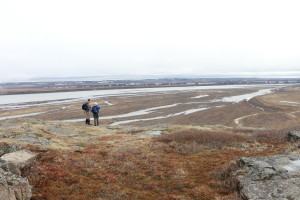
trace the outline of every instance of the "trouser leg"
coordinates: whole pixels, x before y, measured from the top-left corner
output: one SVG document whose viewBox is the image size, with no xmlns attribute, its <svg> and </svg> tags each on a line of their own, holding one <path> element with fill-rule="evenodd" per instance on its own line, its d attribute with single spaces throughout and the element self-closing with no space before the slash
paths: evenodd
<svg viewBox="0 0 300 200">
<path fill-rule="evenodd" d="M 96 126 L 100 125 L 99 124 L 98 118 L 99 118 L 98 114 L 95 114 L 93 115 L 94 119 L 94 125 Z"/>
<path fill-rule="evenodd" d="M 84 111 L 84 114 L 86 118 L 86 124 L 90 124 L 90 112 L 88 112 Z"/>
</svg>

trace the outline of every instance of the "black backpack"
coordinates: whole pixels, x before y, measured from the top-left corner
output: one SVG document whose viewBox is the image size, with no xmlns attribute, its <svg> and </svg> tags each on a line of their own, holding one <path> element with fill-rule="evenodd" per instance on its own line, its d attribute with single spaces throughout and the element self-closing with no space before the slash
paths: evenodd
<svg viewBox="0 0 300 200">
<path fill-rule="evenodd" d="M 82 110 L 83 110 L 87 111 L 88 109 L 87 103 L 84 103 L 82 106 Z"/>
</svg>

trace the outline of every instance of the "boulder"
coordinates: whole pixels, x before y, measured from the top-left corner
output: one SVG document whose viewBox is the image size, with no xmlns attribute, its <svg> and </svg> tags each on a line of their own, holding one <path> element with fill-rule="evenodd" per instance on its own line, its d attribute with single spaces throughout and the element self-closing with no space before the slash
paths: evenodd
<svg viewBox="0 0 300 200">
<path fill-rule="evenodd" d="M 0 157 L 5 154 L 13 152 L 21 150 L 20 149 L 20 147 L 16 145 L 3 145 L 5 146 L 0 146 Z"/>
<path fill-rule="evenodd" d="M 295 142 L 300 141 L 300 131 L 290 131 L 288 134 L 288 140 L 292 142 Z"/>
<path fill-rule="evenodd" d="M 300 141 L 300 131 L 292 131 L 288 133 L 288 140 L 292 142 L 295 142 Z"/>
<path fill-rule="evenodd" d="M 31 192 L 32 187 L 29 184 L 27 179 L 20 177 L 17 176 L 9 172 L 7 172 L 0 168 L 0 199 L 3 200 L 30 200 L 32 196 L 32 190 Z"/>
<path fill-rule="evenodd" d="M 35 153 L 24 150 L 14 152 L 5 154 L 2 156 L 1 157 L 1 163 L 2 161 L 1 168 L 4 169 L 6 171 L 11 172 L 17 175 L 21 175 L 21 169 L 31 166 L 35 160 L 37 156 Z"/>
<path fill-rule="evenodd" d="M 236 172 L 237 176 L 237 181 L 240 195 L 243 200 L 258 200 L 262 199 L 267 200 L 295 200 L 300 199 L 300 158 L 300 154 L 293 155 L 281 155 L 261 157 L 241 158 L 238 162 L 240 169 Z"/>
</svg>

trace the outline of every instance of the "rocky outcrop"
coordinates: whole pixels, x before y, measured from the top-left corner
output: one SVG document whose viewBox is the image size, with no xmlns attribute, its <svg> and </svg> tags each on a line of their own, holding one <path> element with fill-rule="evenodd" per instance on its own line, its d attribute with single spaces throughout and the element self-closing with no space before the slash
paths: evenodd
<svg viewBox="0 0 300 200">
<path fill-rule="evenodd" d="M 300 141 L 300 131 L 292 131 L 288 133 L 288 140 L 292 142 L 295 142 Z"/>
<path fill-rule="evenodd" d="M 7 172 L 0 168 L 0 199 L 3 200 L 30 200 L 32 195 L 31 188 L 26 178 L 19 177 L 9 172 Z"/>
<path fill-rule="evenodd" d="M 5 154 L 10 153 L 17 151 L 21 150 L 20 149 L 20 147 L 16 145 L 2 145 L 4 146 L 0 146 L 0 157 Z"/>
<path fill-rule="evenodd" d="M 1 160 L 3 163 L 0 167 L 6 171 L 11 172 L 15 174 L 20 176 L 21 174 L 21 170 L 33 164 L 37 156 L 36 154 L 25 150 L 22 150 L 14 152 L 5 154 L 2 157 L 1 155 Z"/>
<path fill-rule="evenodd" d="M 1 146 L 0 151 L 5 153 L 0 158 L 0 200 L 30 200 L 32 195 L 31 188 L 29 184 L 27 179 L 21 177 L 21 170 L 32 165 L 35 160 L 37 156 L 36 154 L 25 150 L 19 150 L 19 147 L 11 145 L 7 145 L 5 146 Z"/>
<path fill-rule="evenodd" d="M 245 158 L 241 158 L 238 162 L 241 168 L 237 172 L 237 181 L 240 195 L 243 200 L 300 200 L 300 154 L 296 154 L 294 155 L 281 155 L 262 157 Z"/>
</svg>

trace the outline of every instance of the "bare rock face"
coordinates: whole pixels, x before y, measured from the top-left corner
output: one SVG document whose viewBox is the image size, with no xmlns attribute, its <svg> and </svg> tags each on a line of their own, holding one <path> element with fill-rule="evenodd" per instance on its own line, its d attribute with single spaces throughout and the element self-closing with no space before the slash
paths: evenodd
<svg viewBox="0 0 300 200">
<path fill-rule="evenodd" d="M 3 145 L 5 146 L 0 146 L 0 157 L 5 154 L 13 152 L 21 150 L 20 149 L 20 147 L 16 145 Z"/>
<path fill-rule="evenodd" d="M 28 182 L 27 179 L 19 177 L 9 172 L 7 172 L 0 168 L 0 199 L 3 200 L 30 200 L 32 196 L 31 187 Z"/>
<path fill-rule="evenodd" d="M 295 142 L 300 141 L 300 131 L 292 131 L 288 133 L 288 140 L 292 142 Z"/>
<path fill-rule="evenodd" d="M 11 172 L 17 175 L 21 175 L 21 171 L 20 170 L 33 164 L 37 156 L 35 153 L 24 150 L 14 152 L 5 154 L 2 157 L 1 155 L 1 160 L 3 163 L 2 165 L 1 163 L 1 168 L 5 170 L 6 171 Z"/>
<path fill-rule="evenodd" d="M 238 185 L 240 191 L 240 195 L 243 200 L 300 200 L 300 154 L 296 154 L 294 155 L 281 155 L 262 157 L 245 158 L 241 158 L 238 162 L 241 167 L 241 169 L 237 172 Z"/>
<path fill-rule="evenodd" d="M 37 155 L 34 153 L 24 150 L 19 150 L 19 147 L 8 145 L 2 147 L 2 151 L 6 153 L 0 157 L 0 200 L 30 200 L 32 196 L 32 188 L 29 184 L 27 179 L 21 177 L 21 171 L 23 168 L 31 166 L 35 160 Z"/>
</svg>

